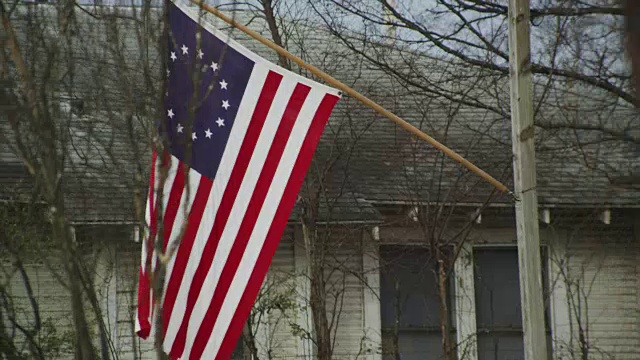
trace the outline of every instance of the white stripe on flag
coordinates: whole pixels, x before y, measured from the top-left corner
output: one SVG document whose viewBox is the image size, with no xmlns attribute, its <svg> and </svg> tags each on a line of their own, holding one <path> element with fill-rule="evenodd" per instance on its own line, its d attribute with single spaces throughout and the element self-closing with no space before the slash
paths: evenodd
<svg viewBox="0 0 640 360">
<path fill-rule="evenodd" d="M 141 237 L 142 241 L 141 252 L 141 265 L 146 272 L 145 266 L 148 253 L 147 250 L 147 246 L 149 239 L 151 223 L 151 207 L 155 206 L 156 201 L 152 204 L 149 203 L 153 200 L 149 197 L 149 193 L 147 191 L 147 200 L 145 204 L 145 222 L 146 228 L 142 230 Z M 156 199 L 157 190 L 159 187 L 159 180 L 158 171 L 159 155 L 155 162 L 154 183 L 152 184 L 153 188 L 153 199 Z M 136 326 L 140 326 L 137 320 L 138 316 L 136 314 Z M 136 328 L 136 332 L 140 330 L 140 328 Z"/>
<path fill-rule="evenodd" d="M 312 88 L 301 110 L 288 141 L 263 205 L 237 271 L 226 296 L 206 347 L 203 353 L 203 357 L 214 359 L 221 344 L 250 277 L 265 240 L 266 235 L 271 225 L 301 147 L 313 118 L 325 92 Z"/>
<path fill-rule="evenodd" d="M 192 314 L 188 328 L 184 357 L 187 357 L 201 323 L 209 307 L 219 279 L 238 232 L 254 190 L 281 119 L 294 89 L 297 84 L 292 78 L 283 78 L 274 98 L 248 166 L 225 228 L 223 232 L 211 267 L 208 273 Z"/>
<path fill-rule="evenodd" d="M 178 241 L 184 225 L 186 230 L 185 223 L 196 196 L 201 176 L 198 172 L 193 169 L 190 169 L 186 175 L 189 179 L 185 179 L 185 187 L 183 191 L 180 206 L 176 215 L 174 223 L 166 250 L 167 254 L 169 254 L 170 248 Z M 165 278 L 164 287 L 166 289 L 175 261 L 177 251 L 174 251 L 172 257 L 171 257 L 167 266 Z M 187 200 L 187 184 L 189 184 L 189 197 Z M 173 161 L 179 161 L 176 157 Z M 186 209 L 186 217 L 185 214 L 185 207 Z"/>
<path fill-rule="evenodd" d="M 157 182 L 157 189 L 159 189 L 162 185 L 163 189 L 162 207 L 163 215 L 160 220 L 164 219 L 164 213 L 166 213 L 168 203 L 170 195 L 171 189 L 175 180 L 179 164 L 178 160 L 172 156 L 169 157 L 170 165 L 165 179 L 164 184 L 161 185 L 161 181 L 162 173 L 161 169 L 162 167 L 162 158 L 166 155 L 162 154 L 158 154 L 157 170 L 156 184 Z M 152 253 L 153 254 L 152 261 L 152 269 L 155 270 L 157 263 L 155 248 L 155 243 L 157 237 L 151 241 L 155 241 L 151 244 L 153 250 Z M 152 310 L 150 313 L 151 314 L 155 313 Z M 158 195 L 157 191 L 155 197 L 157 197 Z M 150 305 L 153 307 L 153 304 Z"/>
<path fill-rule="evenodd" d="M 253 85 L 246 89 L 235 120 L 215 178 L 201 221 L 185 271 L 171 316 L 170 323 L 165 335 L 164 348 L 167 352 L 171 349 L 183 318 L 191 283 L 201 258 L 203 249 L 211 231 L 222 198 L 249 124 L 262 88 L 259 84 L 264 84 L 268 72 L 267 68 L 256 65 L 253 70 L 248 83 Z"/>
</svg>

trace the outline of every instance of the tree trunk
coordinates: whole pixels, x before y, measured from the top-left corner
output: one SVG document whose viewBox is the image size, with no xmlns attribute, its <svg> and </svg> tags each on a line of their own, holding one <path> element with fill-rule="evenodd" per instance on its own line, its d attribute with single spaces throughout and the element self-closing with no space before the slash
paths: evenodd
<svg viewBox="0 0 640 360">
<path fill-rule="evenodd" d="M 152 306 L 156 307 L 156 328 L 154 336 L 156 355 L 156 359 L 163 360 L 168 360 L 169 358 L 163 349 L 164 333 L 164 321 L 162 308 L 160 302 L 163 296 L 163 287 L 166 271 L 166 267 L 158 256 L 156 268 L 152 275 L 153 290 L 155 298 L 155 302 Z M 157 238 L 162 239 L 162 227 L 160 222 L 158 228 L 159 228 Z M 157 249 L 156 251 L 161 251 L 161 249 Z"/>
<path fill-rule="evenodd" d="M 272 0 L 262 0 L 263 11 L 272 36 L 272 39 L 275 44 L 283 48 L 285 48 L 280 32 L 278 28 L 277 23 L 274 12 L 273 4 Z M 279 65 L 286 69 L 291 70 L 291 66 L 287 58 L 279 53 Z"/>
<path fill-rule="evenodd" d="M 251 360 L 259 360 L 258 350 L 256 344 L 254 330 L 254 319 L 251 315 L 247 320 L 247 324 L 243 332 L 243 341 L 248 348 L 251 356 Z M 257 325 L 260 326 L 260 324 Z"/>
<path fill-rule="evenodd" d="M 632 78 L 635 92 L 635 105 L 640 108 L 640 103 L 638 100 L 638 95 L 640 92 L 640 2 L 636 0 L 624 0 L 625 22 L 625 29 L 627 53 L 628 53 L 631 61 Z"/>
<path fill-rule="evenodd" d="M 310 304 L 312 309 L 314 328 L 316 334 L 317 354 L 317 358 L 320 360 L 327 360 L 331 359 L 331 339 L 329 326 L 326 311 L 326 295 L 324 287 L 324 277 L 322 273 L 322 267 L 316 266 L 312 266 L 311 273 L 311 285 Z"/>
<path fill-rule="evenodd" d="M 5 322 L 0 323 L 0 358 L 4 359 L 13 360 L 17 360 L 22 359 L 20 355 L 14 344 L 12 337 L 5 331 Z M 3 310 L 0 306 L 0 319 L 4 319 Z M 0 288 L 1 293 L 0 293 L 3 297 L 8 295 L 4 293 L 4 288 Z"/>
<path fill-rule="evenodd" d="M 82 282 L 83 275 L 78 263 L 79 257 L 74 238 L 71 234 L 64 218 L 64 205 L 61 195 L 58 191 L 55 202 L 52 202 L 58 206 L 53 207 L 52 214 L 54 239 L 61 243 L 65 253 L 67 274 L 69 282 L 69 288 L 71 297 L 72 315 L 72 320 L 74 325 L 76 346 L 75 358 L 80 360 L 97 358 L 91 339 L 85 312 Z"/>
<path fill-rule="evenodd" d="M 327 317 L 325 280 L 324 277 L 324 270 L 321 251 L 323 251 L 322 244 L 319 243 L 314 221 L 310 217 L 302 215 L 304 219 L 303 224 L 303 233 L 305 237 L 305 244 L 308 248 L 310 280 L 310 305 L 312 312 L 318 360 L 330 360 L 332 356 L 332 351 L 331 334 Z"/>
<path fill-rule="evenodd" d="M 74 260 L 71 260 L 72 262 L 70 271 L 68 272 L 69 276 L 70 289 L 72 298 L 71 300 L 73 321 L 76 334 L 76 351 L 75 358 L 79 360 L 90 359 L 95 359 L 96 355 L 91 340 L 89 332 L 89 327 L 87 323 L 84 308 L 83 294 L 81 286 L 79 282 L 80 271 Z"/>
<path fill-rule="evenodd" d="M 445 359 L 454 360 L 450 339 L 450 329 L 448 307 L 448 301 L 447 274 L 445 260 L 442 259 L 443 255 L 440 250 L 436 250 L 438 266 L 438 279 L 439 295 L 440 305 L 439 303 L 440 328 L 442 336 L 442 348 Z"/>
<path fill-rule="evenodd" d="M 400 298 L 401 298 L 400 290 L 401 288 L 399 280 L 396 278 L 394 283 L 395 287 L 394 307 L 395 311 L 394 312 L 395 316 L 394 323 L 394 328 L 392 340 L 393 342 L 392 348 L 394 353 L 394 360 L 401 360 L 399 345 L 399 335 L 401 312 Z"/>
</svg>

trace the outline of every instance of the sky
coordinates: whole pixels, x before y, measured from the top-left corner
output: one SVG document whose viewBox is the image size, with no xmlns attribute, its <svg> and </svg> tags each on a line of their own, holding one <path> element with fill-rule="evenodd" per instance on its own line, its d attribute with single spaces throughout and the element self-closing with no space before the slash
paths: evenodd
<svg viewBox="0 0 640 360">
<path fill-rule="evenodd" d="M 614 50 L 621 47 L 621 37 L 611 32 L 611 28 L 619 25 L 620 20 L 613 17 L 599 16 L 598 17 L 569 19 L 571 27 L 578 30 L 572 33 L 555 53 L 555 61 L 562 66 L 581 66 L 587 68 L 602 59 L 605 63 L 605 67 L 623 73 L 626 67 L 625 60 Z M 426 26 L 428 30 L 443 34 L 450 33 L 461 20 L 452 14 L 437 0 L 389 0 L 399 11 L 410 19 Z M 535 23 L 530 27 L 531 37 L 532 58 L 534 62 L 551 64 L 551 56 L 554 52 L 549 46 L 556 43 L 558 39 L 556 29 L 559 25 L 556 18 L 550 17 Z M 493 40 L 493 44 L 506 54 L 508 52 L 507 25 L 504 17 L 482 20 L 474 27 L 478 32 Z M 360 32 L 365 30 L 384 35 L 385 30 L 380 26 L 370 26 L 356 16 L 343 13 L 339 15 L 334 16 L 351 31 Z M 377 16 L 382 16 L 382 5 L 376 0 L 361 0 L 351 2 Z M 141 5 L 144 0 L 79 0 L 79 4 L 90 5 L 99 1 L 104 5 Z M 447 43 L 478 59 L 486 59 L 488 52 L 461 45 L 458 41 Z M 308 0 L 280 0 L 278 5 L 288 8 L 296 8 L 292 13 L 296 16 L 301 16 L 297 10 L 309 6 Z M 416 50 L 426 52 L 433 56 L 445 55 L 431 44 L 422 42 L 411 46 Z M 398 30 L 396 35 L 407 41 L 425 40 L 421 34 L 408 30 Z M 455 34 L 456 39 L 480 43 L 479 39 L 467 29 Z M 554 2 L 550 0 L 531 0 L 532 7 L 539 8 Z M 233 4 L 234 0 L 208 0 L 207 3 L 216 6 Z M 323 22 L 313 11 L 304 11 L 304 16 L 307 20 Z M 476 13 L 465 13 L 466 19 L 471 20 L 484 15 Z M 333 8 L 324 6 L 325 2 L 315 2 L 323 11 Z M 491 59 L 501 65 L 507 66 L 507 62 L 495 57 Z M 577 62 L 575 54 L 579 50 L 582 64 Z M 152 0 L 159 6 L 163 0 Z M 506 5 L 507 1 L 501 0 L 500 4 Z M 609 56 L 602 55 L 605 51 L 609 52 Z"/>
</svg>

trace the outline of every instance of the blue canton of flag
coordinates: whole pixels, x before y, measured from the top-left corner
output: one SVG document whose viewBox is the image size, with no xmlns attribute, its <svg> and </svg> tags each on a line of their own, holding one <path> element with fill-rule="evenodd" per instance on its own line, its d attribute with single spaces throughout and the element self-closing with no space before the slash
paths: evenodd
<svg viewBox="0 0 640 360">
<path fill-rule="evenodd" d="M 236 117 L 239 105 L 249 81 L 254 62 L 205 30 L 201 30 L 201 44 L 198 50 L 195 35 L 199 25 L 187 16 L 174 16 L 179 9 L 172 5 L 169 10 L 172 30 L 169 49 L 167 92 L 166 127 L 171 148 L 171 153 L 181 161 L 185 160 L 185 141 L 192 140 L 192 148 L 189 164 L 203 175 L 214 178 Z M 195 111 L 190 112 L 189 105 L 192 100 L 195 88 L 192 78 L 194 71 L 200 71 L 200 78 L 197 85 L 199 106 L 195 107 Z M 190 121 L 192 125 L 192 133 L 186 133 Z"/>
</svg>

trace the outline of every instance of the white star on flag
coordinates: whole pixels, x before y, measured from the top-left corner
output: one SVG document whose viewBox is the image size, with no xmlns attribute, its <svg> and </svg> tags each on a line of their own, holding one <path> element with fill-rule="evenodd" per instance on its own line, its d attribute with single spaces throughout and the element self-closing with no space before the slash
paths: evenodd
<svg viewBox="0 0 640 360">
<path fill-rule="evenodd" d="M 227 100 L 223 100 L 222 102 L 222 106 L 226 111 L 230 106 L 229 101 Z"/>
<path fill-rule="evenodd" d="M 210 130 L 210 129 L 209 127 L 206 131 L 205 129 L 205 134 L 206 138 L 211 138 L 212 134 L 213 134 Z"/>
<path fill-rule="evenodd" d="M 182 54 L 184 55 L 188 54 L 188 48 L 187 46 L 183 44 L 182 48 L 181 46 Z"/>
<path fill-rule="evenodd" d="M 212 62 L 210 66 L 210 67 L 214 72 L 218 70 L 218 64 L 214 62 Z"/>
<path fill-rule="evenodd" d="M 175 62 L 175 61 L 177 58 L 176 54 L 174 54 L 176 53 L 172 51 L 170 56 L 171 60 Z"/>
<path fill-rule="evenodd" d="M 224 119 L 223 119 L 219 117 L 216 121 L 217 125 L 220 127 L 225 126 Z"/>
<path fill-rule="evenodd" d="M 177 131 L 178 133 L 182 133 L 184 128 L 179 122 L 177 126 Z"/>
<path fill-rule="evenodd" d="M 172 109 L 168 109 L 167 113 L 168 117 L 172 119 L 174 117 L 174 113 Z"/>
<path fill-rule="evenodd" d="M 198 51 L 198 55 L 199 59 L 202 59 L 204 55 L 204 54 L 200 48 Z"/>
<path fill-rule="evenodd" d="M 192 140 L 194 140 L 194 142 L 197 138 L 196 132 L 192 132 Z"/>
<path fill-rule="evenodd" d="M 227 86 L 228 84 L 224 79 L 220 82 L 219 83 L 221 87 L 221 89 L 227 89 Z"/>
</svg>

